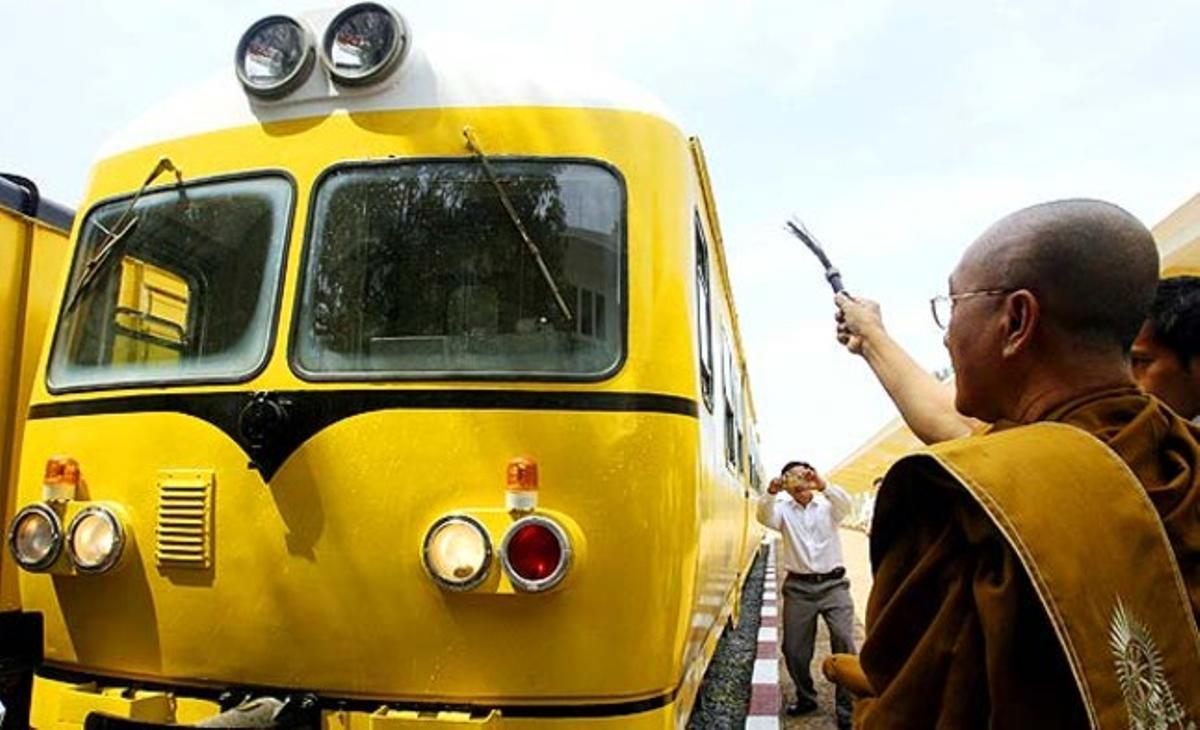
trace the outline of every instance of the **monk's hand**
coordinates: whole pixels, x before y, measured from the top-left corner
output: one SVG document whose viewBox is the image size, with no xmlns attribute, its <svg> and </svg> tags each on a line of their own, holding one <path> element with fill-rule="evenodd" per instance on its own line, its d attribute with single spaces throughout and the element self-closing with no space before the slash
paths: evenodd
<svg viewBox="0 0 1200 730">
<path fill-rule="evenodd" d="M 770 482 L 767 490 L 770 495 L 778 494 L 784 488 L 784 482 L 782 477 L 775 477 Z"/>
<path fill-rule="evenodd" d="M 847 690 L 858 698 L 867 698 L 874 697 L 875 693 L 861 666 L 860 660 L 857 656 L 845 654 L 832 654 L 827 657 L 822 664 L 822 671 L 826 678 L 838 686 Z"/>
<path fill-rule="evenodd" d="M 864 345 L 873 337 L 885 332 L 879 304 L 871 300 L 859 297 L 854 299 L 844 293 L 840 293 L 835 296 L 837 331 L 837 340 L 853 354 L 862 354 Z"/>
</svg>

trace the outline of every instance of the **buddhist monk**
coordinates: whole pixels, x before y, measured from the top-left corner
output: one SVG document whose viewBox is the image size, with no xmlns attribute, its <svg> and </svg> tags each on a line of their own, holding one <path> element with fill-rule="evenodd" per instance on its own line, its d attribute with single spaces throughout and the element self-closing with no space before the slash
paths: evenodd
<svg viewBox="0 0 1200 730">
<path fill-rule="evenodd" d="M 1084 388 L 1092 358 L 1079 356 L 1068 346 L 1057 363 L 1061 379 L 1078 383 L 1077 393 L 1038 416 L 1042 419 L 1062 421 L 1085 429 L 1107 442 L 1129 465 L 1144 486 L 1164 522 L 1191 597 L 1194 612 L 1200 621 L 1200 431 L 1184 421 L 1200 417 L 1200 288 L 1200 278 L 1176 277 L 1159 282 L 1132 344 L 1132 376 L 1113 376 L 1107 387 Z M 865 298 L 839 295 L 837 302 L 839 341 L 868 362 L 914 434 L 928 445 L 985 430 L 985 422 L 965 416 L 957 406 L 955 388 L 936 381 L 886 332 L 878 304 Z M 1101 204 L 1049 204 L 1028 210 L 1031 222 L 1037 214 L 1054 231 L 1072 227 L 1080 233 L 1073 246 L 1063 243 L 1059 260 L 1050 262 L 1042 288 L 1052 287 L 1060 298 L 1102 306 L 1142 309 L 1121 290 L 1104 290 L 1104 280 L 1092 281 L 1081 267 L 1087 261 L 1098 271 L 1123 265 L 1121 261 L 1100 261 L 1098 251 L 1089 250 L 1086 236 L 1098 236 L 1105 225 L 1113 226 L 1112 234 L 1153 246 L 1152 234 L 1131 215 L 1118 216 Z M 1127 346 L 1122 357 L 1128 370 L 1131 350 Z M 1083 225 L 1087 215 L 1099 216 L 1088 227 Z M 1105 219 L 1097 211 L 1113 213 Z"/>
<path fill-rule="evenodd" d="M 1151 233 L 1123 209 L 1100 201 L 1072 200 L 1033 206 L 1001 219 L 969 247 L 950 278 L 950 292 L 936 311 L 957 378 L 952 404 L 909 409 L 928 418 L 921 427 L 969 432 L 953 413 L 993 425 L 899 462 L 889 473 L 879 493 L 871 546 L 874 579 L 860 664 L 874 694 L 855 710 L 858 727 L 1121 727 L 1143 721 L 1200 721 L 1200 640 L 1191 609 L 1200 599 L 1196 438 L 1186 422 L 1135 385 L 1128 354 L 1154 295 L 1159 260 Z M 905 370 L 917 367 L 888 349 L 890 341 L 854 325 L 851 301 L 839 296 L 841 340 L 868 359 L 899 406 L 944 398 L 947 392 Z M 1130 677 L 1152 676 L 1149 694 Z M 1192 587 L 1190 601 L 1178 564 Z"/>
</svg>

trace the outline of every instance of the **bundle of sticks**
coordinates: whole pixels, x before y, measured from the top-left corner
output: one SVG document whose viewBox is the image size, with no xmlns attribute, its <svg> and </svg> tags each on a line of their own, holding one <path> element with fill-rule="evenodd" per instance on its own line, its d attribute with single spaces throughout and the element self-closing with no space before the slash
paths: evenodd
<svg viewBox="0 0 1200 730">
<path fill-rule="evenodd" d="M 798 217 L 794 216 L 785 224 L 785 229 L 801 240 L 813 253 L 819 259 L 825 270 L 825 277 L 836 295 L 844 291 L 840 273 L 837 268 L 832 265 L 819 242 Z"/>
</svg>

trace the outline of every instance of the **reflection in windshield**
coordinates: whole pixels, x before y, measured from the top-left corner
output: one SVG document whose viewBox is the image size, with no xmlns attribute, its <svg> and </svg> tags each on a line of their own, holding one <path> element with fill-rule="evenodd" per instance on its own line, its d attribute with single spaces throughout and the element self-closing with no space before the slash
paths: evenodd
<svg viewBox="0 0 1200 730">
<path fill-rule="evenodd" d="M 60 315 L 49 379 L 55 388 L 77 388 L 131 383 L 205 379 L 226 380 L 247 376 L 265 357 L 289 214 L 291 185 L 279 177 L 252 179 L 190 185 L 183 197 L 176 188 L 146 194 L 133 208 L 138 224 L 125 234 L 118 253 L 101 268 L 92 270 L 97 279 L 79 292 L 77 307 Z M 96 208 L 82 227 L 83 238 L 76 251 L 70 290 L 76 290 L 90 262 L 129 203 L 119 200 Z"/>
<path fill-rule="evenodd" d="M 105 228 L 97 216 L 92 216 L 88 223 L 102 228 L 106 238 L 94 245 L 95 253 L 85 264 L 74 287 L 68 295 L 64 311 L 64 316 L 71 313 L 89 287 L 98 280 L 101 271 L 118 251 L 125 240 L 140 220 L 132 212 L 148 187 L 164 172 L 171 172 L 175 175 L 180 196 L 184 196 L 182 172 L 172 162 L 169 157 L 160 158 L 141 186 L 128 202 L 124 210 L 117 216 L 112 228 Z"/>
<path fill-rule="evenodd" d="M 477 162 L 426 162 L 343 169 L 325 178 L 318 191 L 296 345 L 297 362 L 307 372 L 356 373 L 602 373 L 614 366 L 621 354 L 620 260 L 623 237 L 622 194 L 619 181 L 605 168 L 585 164 L 495 160 L 492 168 L 531 238 L 536 240 L 547 268 L 576 317 L 566 318 L 492 185 Z"/>
</svg>

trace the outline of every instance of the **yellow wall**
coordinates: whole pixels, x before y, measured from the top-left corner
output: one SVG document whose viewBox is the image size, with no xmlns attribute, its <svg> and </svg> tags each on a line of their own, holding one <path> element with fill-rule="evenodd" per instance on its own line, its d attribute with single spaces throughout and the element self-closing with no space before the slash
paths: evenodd
<svg viewBox="0 0 1200 730">
<path fill-rule="evenodd" d="M 1187 274 L 1192 275 L 1200 275 L 1200 194 L 1197 194 L 1170 214 L 1152 229 L 1159 247 L 1163 277 Z"/>
</svg>

